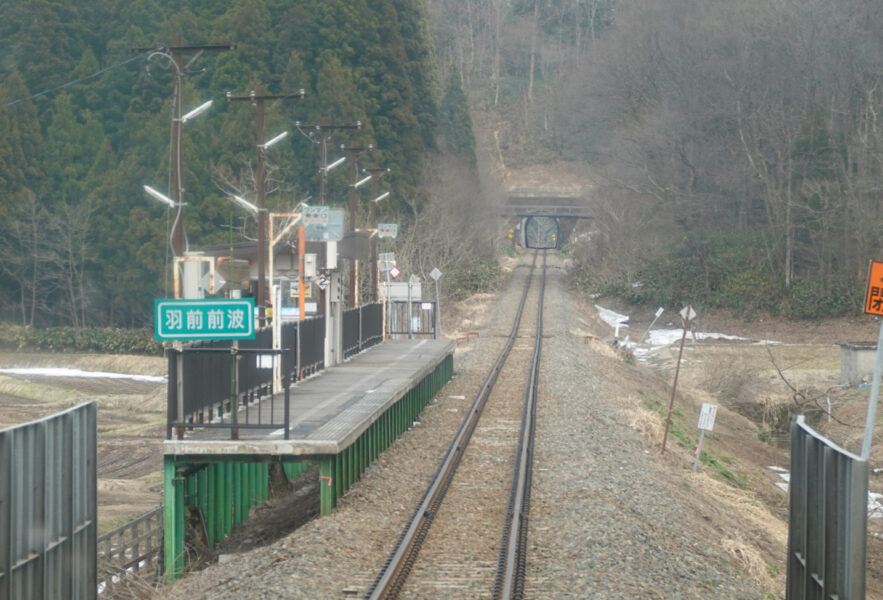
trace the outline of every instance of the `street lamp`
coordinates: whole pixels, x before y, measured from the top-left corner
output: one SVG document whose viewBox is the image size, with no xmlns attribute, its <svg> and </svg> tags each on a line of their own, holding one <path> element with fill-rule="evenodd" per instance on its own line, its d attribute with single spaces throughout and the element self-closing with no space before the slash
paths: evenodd
<svg viewBox="0 0 883 600">
<path fill-rule="evenodd" d="M 376 204 L 390 196 L 390 192 L 386 192 L 371 201 L 375 204 Z"/>
<path fill-rule="evenodd" d="M 153 188 L 145 184 L 143 187 L 146 193 L 155 199 L 167 205 L 172 208 L 185 205 L 184 203 L 180 203 L 176 202 L 172 199 Z"/>
<path fill-rule="evenodd" d="M 230 196 L 232 200 L 250 212 L 256 215 L 260 212 L 260 209 L 254 204 L 237 195 Z"/>
<path fill-rule="evenodd" d="M 206 111 L 214 103 L 211 99 L 192 110 L 187 113 L 181 117 L 181 122 L 184 123 L 194 118 L 200 114 Z"/>
<path fill-rule="evenodd" d="M 372 175 L 369 175 L 364 178 L 360 180 L 353 184 L 353 188 L 356 189 L 368 182 L 372 179 Z"/>
<path fill-rule="evenodd" d="M 288 131 L 284 131 L 277 135 L 268 141 L 258 146 L 261 149 L 265 150 L 283 139 L 288 136 Z"/>
<path fill-rule="evenodd" d="M 346 161 L 346 156 L 343 156 L 335 161 L 321 168 L 322 171 L 326 174 L 338 166 L 342 164 Z"/>
</svg>

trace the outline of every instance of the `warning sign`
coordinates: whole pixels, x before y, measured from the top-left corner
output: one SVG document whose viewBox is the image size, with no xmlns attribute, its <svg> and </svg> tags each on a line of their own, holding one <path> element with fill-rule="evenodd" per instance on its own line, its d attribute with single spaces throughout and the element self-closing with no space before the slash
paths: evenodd
<svg viewBox="0 0 883 600">
<path fill-rule="evenodd" d="M 865 303 L 865 313 L 883 316 L 883 262 L 872 261 L 870 264 L 867 293 Z"/>
</svg>

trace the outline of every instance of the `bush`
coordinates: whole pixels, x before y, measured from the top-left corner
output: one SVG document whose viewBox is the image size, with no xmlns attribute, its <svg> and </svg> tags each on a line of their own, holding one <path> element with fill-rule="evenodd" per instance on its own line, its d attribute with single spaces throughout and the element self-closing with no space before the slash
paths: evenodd
<svg viewBox="0 0 883 600">
<path fill-rule="evenodd" d="M 163 349 L 162 343 L 156 340 L 152 331 L 143 329 L 95 328 L 78 329 L 69 327 L 36 328 L 8 325 L 0 328 L 0 347 L 10 350 L 22 350 L 52 352 L 74 352 L 120 354 L 162 355 Z"/>
<path fill-rule="evenodd" d="M 465 266 L 452 268 L 446 276 L 446 294 L 451 300 L 458 301 L 477 293 L 488 293 L 497 289 L 502 271 L 499 263 L 495 260 L 482 259 Z"/>
</svg>

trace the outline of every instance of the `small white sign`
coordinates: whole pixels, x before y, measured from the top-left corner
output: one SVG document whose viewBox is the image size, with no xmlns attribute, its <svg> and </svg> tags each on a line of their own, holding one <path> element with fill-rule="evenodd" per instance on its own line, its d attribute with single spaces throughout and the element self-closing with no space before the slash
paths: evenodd
<svg viewBox="0 0 883 600">
<path fill-rule="evenodd" d="M 261 369 L 273 369 L 275 360 L 275 355 L 269 354 L 261 354 L 257 356 L 257 367 Z"/>
<path fill-rule="evenodd" d="M 323 273 L 314 279 L 314 282 L 319 289 L 323 291 L 328 287 L 329 281 L 327 277 Z"/>
<path fill-rule="evenodd" d="M 429 275 L 433 280 L 438 281 L 442 275 L 442 272 L 437 268 L 433 268 Z"/>
<path fill-rule="evenodd" d="M 432 310 L 433 306 L 431 302 L 423 302 L 421 305 L 422 310 Z"/>
<path fill-rule="evenodd" d="M 712 431 L 718 406 L 708 403 L 703 403 L 699 417 L 698 428 L 707 431 Z"/>
<path fill-rule="evenodd" d="M 409 283 L 412 285 L 416 285 L 420 283 L 420 280 L 418 276 L 414 274 L 412 274 L 409 278 Z"/>
<path fill-rule="evenodd" d="M 696 311 L 689 305 L 680 311 L 680 314 L 685 321 L 689 320 L 692 321 L 697 315 Z"/>
<path fill-rule="evenodd" d="M 389 269 L 389 275 L 394 279 L 396 279 L 401 273 L 400 269 L 396 268 L 398 267 L 394 265 Z"/>
<path fill-rule="evenodd" d="M 377 228 L 377 236 L 380 238 L 397 238 L 397 223 L 378 223 Z"/>
</svg>

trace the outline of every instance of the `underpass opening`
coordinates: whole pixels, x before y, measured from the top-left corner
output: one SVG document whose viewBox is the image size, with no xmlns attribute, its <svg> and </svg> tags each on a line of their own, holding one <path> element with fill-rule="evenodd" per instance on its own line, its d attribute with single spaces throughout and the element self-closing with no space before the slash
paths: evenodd
<svg viewBox="0 0 883 600">
<path fill-rule="evenodd" d="M 525 218 L 523 225 L 525 234 L 524 235 L 525 247 L 535 249 L 553 249 L 557 248 L 560 241 L 559 223 L 557 218 L 545 216 L 531 216 Z"/>
</svg>

